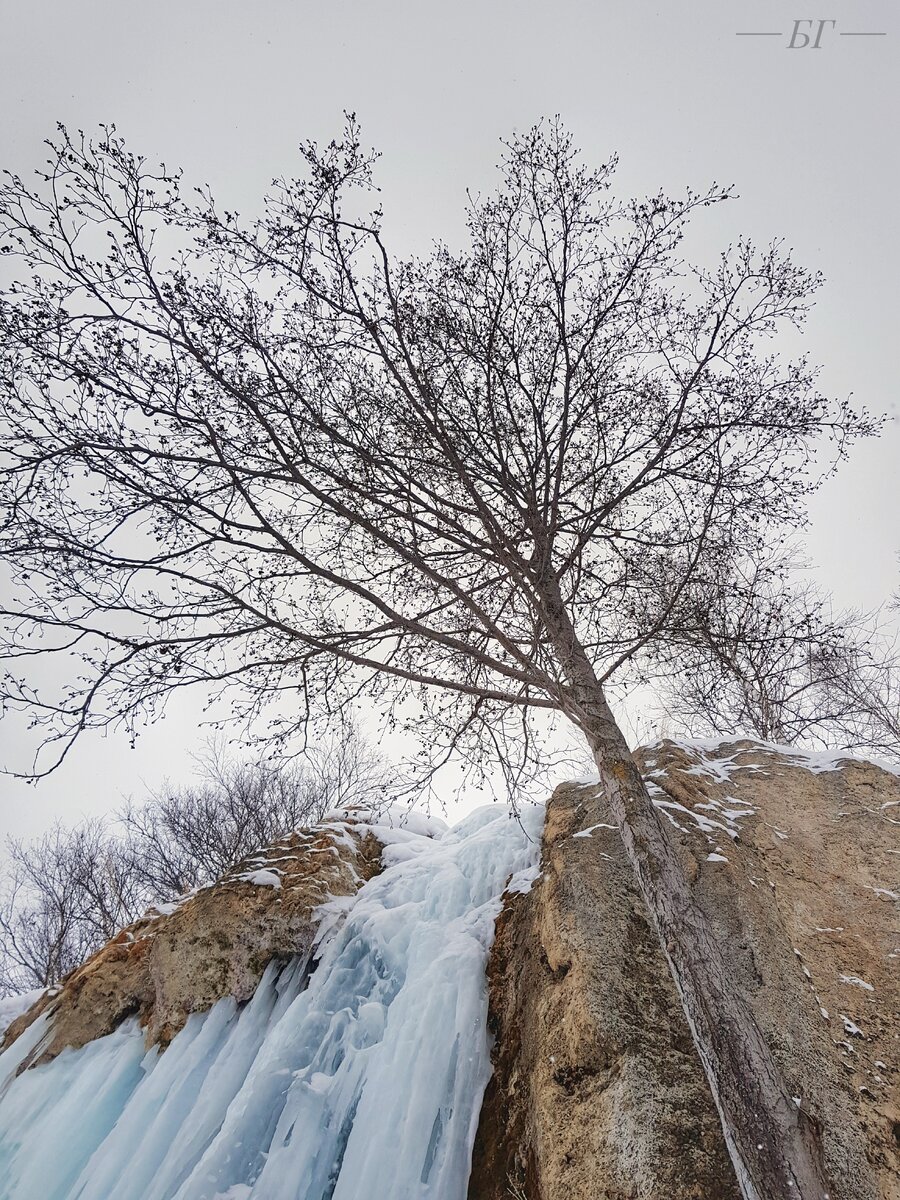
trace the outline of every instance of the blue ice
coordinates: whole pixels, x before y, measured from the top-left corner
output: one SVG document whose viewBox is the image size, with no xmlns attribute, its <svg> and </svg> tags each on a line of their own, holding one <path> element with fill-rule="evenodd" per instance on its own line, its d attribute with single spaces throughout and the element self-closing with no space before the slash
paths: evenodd
<svg viewBox="0 0 900 1200">
<path fill-rule="evenodd" d="M 389 843 L 384 871 L 361 888 L 325 941 L 312 974 L 301 960 L 270 965 L 252 999 L 243 1007 L 224 999 L 205 1014 L 194 1014 L 164 1052 L 144 1050 L 142 1031 L 134 1020 L 79 1050 L 66 1050 L 49 1064 L 16 1074 L 18 1066 L 47 1033 L 43 1016 L 0 1059 L 0 1200 L 464 1200 L 481 1101 L 491 1071 L 485 968 L 502 893 L 513 876 L 513 886 L 526 887 L 537 871 L 543 808 L 526 808 L 517 823 L 498 805 L 476 811 L 439 836 L 377 830 Z"/>
</svg>

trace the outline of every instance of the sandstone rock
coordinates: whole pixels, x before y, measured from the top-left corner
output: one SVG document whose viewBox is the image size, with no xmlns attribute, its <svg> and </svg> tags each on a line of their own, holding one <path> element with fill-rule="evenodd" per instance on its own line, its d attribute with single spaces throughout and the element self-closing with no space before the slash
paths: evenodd
<svg viewBox="0 0 900 1200">
<path fill-rule="evenodd" d="M 9 1026 L 0 1048 L 8 1047 L 44 1010 L 52 1010 L 51 1037 L 21 1069 L 51 1060 L 66 1046 L 77 1047 L 113 1031 L 126 1016 L 137 1014 L 146 1031 L 146 1045 L 167 1044 L 192 1012 L 204 1011 L 226 995 L 241 1001 L 249 1000 L 270 960 L 310 955 L 318 926 L 313 910 L 331 897 L 353 895 L 362 883 L 380 871 L 382 846 L 377 839 L 352 817 L 293 834 L 237 866 L 230 874 L 212 886 L 202 888 L 180 903 L 150 910 L 146 917 L 128 926 Z"/>
<path fill-rule="evenodd" d="M 794 755 L 742 741 L 711 750 L 666 742 L 642 754 L 642 766 L 670 817 L 693 891 L 717 932 L 734 979 L 752 1007 L 795 1097 L 820 1127 L 835 1196 L 843 1200 L 896 1200 L 900 1195 L 900 1113 L 897 1084 L 900 936 L 897 917 L 900 779 L 871 764 Z M 469 1200 L 735 1200 L 738 1194 L 713 1105 L 661 951 L 618 839 L 595 788 L 564 784 L 549 803 L 540 879 L 529 894 L 510 897 L 499 920 L 489 971 L 495 1074 L 485 1097 L 473 1160 Z"/>
</svg>

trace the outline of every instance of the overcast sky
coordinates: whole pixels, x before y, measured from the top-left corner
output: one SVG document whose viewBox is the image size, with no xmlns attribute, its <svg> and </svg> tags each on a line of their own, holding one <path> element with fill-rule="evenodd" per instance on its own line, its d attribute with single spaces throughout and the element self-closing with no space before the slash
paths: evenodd
<svg viewBox="0 0 900 1200">
<path fill-rule="evenodd" d="M 433 234 L 452 240 L 460 233 L 465 191 L 491 188 L 499 138 L 558 112 L 594 164 L 620 152 L 619 184 L 626 193 L 733 182 L 742 199 L 703 218 L 703 241 L 711 253 L 741 233 L 763 241 L 783 235 L 804 264 L 822 270 L 828 280 L 809 327 L 808 348 L 824 364 L 823 389 L 898 416 L 896 376 L 900 242 L 897 232 L 900 21 L 894 4 L 833 1 L 798 31 L 797 44 L 825 18 L 818 46 L 789 47 L 796 9 L 784 3 L 529 2 L 305 0 L 3 0 L 0 4 L 0 165 L 24 173 L 42 160 L 41 142 L 59 122 L 90 132 L 100 122 L 114 122 L 135 151 L 183 167 L 190 182 L 210 182 L 223 205 L 252 214 L 272 176 L 293 172 L 298 139 L 339 133 L 343 110 L 357 111 L 366 140 L 384 152 L 379 174 L 390 230 L 406 250 L 424 248 Z M 839 605 L 878 606 L 897 588 L 900 541 L 900 424 L 896 419 L 880 441 L 863 446 L 815 499 L 806 547 Z M 188 773 L 190 751 L 202 741 L 192 706 L 184 704 L 142 737 L 135 751 L 114 737 L 83 742 L 57 774 L 35 788 L 0 780 L 0 832 L 34 833 L 53 819 L 112 809 L 124 793 Z"/>
</svg>

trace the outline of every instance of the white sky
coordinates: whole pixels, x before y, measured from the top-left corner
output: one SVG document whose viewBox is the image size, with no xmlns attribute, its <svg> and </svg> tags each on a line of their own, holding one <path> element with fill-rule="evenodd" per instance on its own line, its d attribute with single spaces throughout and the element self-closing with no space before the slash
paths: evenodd
<svg viewBox="0 0 900 1200">
<path fill-rule="evenodd" d="M 898 417 L 896 369 L 900 243 L 897 232 L 900 21 L 895 4 L 832 1 L 820 50 L 788 50 L 793 10 L 784 3 L 713 0 L 686 3 L 461 0 L 452 3 L 343 0 L 179 0 L 1 0 L 0 13 L 0 165 L 24 173 L 42 161 L 41 144 L 59 120 L 89 133 L 101 121 L 114 121 L 136 151 L 184 168 L 190 182 L 210 182 L 223 205 L 252 213 L 272 176 L 293 171 L 298 139 L 338 134 L 344 109 L 358 112 L 365 140 L 383 151 L 380 176 L 390 228 L 406 249 L 425 248 L 432 234 L 452 239 L 460 232 L 465 189 L 490 189 L 499 138 L 558 111 L 593 163 L 620 152 L 619 187 L 629 193 L 733 182 L 743 199 L 703 219 L 703 242 L 712 253 L 742 232 L 760 241 L 783 235 L 805 265 L 823 270 L 828 281 L 809 326 L 808 350 L 824 364 L 823 388 Z M 815 499 L 806 549 L 839 605 L 878 606 L 897 588 L 900 541 L 900 421 L 877 442 L 862 446 Z M 189 753 L 202 740 L 193 706 L 181 702 L 130 751 L 124 739 L 97 737 L 80 745 L 60 771 L 36 788 L 0 780 L 0 832 L 35 833 L 55 818 L 111 809 L 125 793 L 189 772 Z M 782 38 L 736 37 L 751 30 L 782 30 Z M 839 37 L 842 31 L 886 31 L 886 37 Z"/>
</svg>

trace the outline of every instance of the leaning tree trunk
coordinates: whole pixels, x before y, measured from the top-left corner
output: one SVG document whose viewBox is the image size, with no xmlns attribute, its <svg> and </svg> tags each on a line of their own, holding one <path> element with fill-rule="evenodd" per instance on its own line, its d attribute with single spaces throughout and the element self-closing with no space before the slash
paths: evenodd
<svg viewBox="0 0 900 1200">
<path fill-rule="evenodd" d="M 813 1121 L 796 1106 L 749 1007 L 729 982 L 729 973 L 707 919 L 694 900 L 664 819 L 652 802 L 624 738 L 606 702 L 603 690 L 565 615 L 558 612 L 561 624 L 550 634 L 569 682 L 574 711 L 570 713 L 588 738 L 603 788 L 640 888 L 655 925 L 721 1120 L 725 1140 L 744 1200 L 825 1200 L 829 1196 L 819 1140 Z"/>
</svg>

